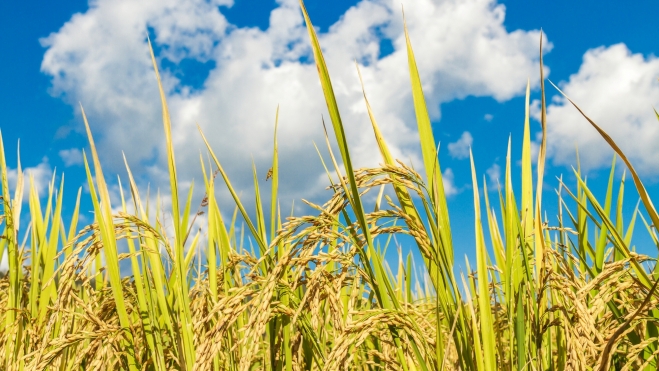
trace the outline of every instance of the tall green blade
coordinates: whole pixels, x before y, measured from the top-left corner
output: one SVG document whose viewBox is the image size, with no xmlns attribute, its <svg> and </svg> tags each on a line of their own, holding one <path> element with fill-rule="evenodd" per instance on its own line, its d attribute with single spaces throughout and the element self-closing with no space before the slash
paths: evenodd
<svg viewBox="0 0 659 371">
<path fill-rule="evenodd" d="M 2 191 L 2 198 L 5 229 L 4 233 L 8 255 L 8 268 L 9 282 L 8 307 L 16 310 L 8 310 L 5 315 L 5 322 L 4 327 L 5 331 L 12 331 L 20 342 L 22 335 L 20 334 L 21 322 L 17 322 L 17 311 L 20 307 L 21 294 L 21 284 L 19 279 L 22 268 L 18 247 L 18 225 L 19 215 L 15 213 L 16 205 L 12 205 L 12 198 L 9 192 L 8 175 L 8 169 L 6 163 L 2 134 L 0 132 L 0 171 Z M 19 364 L 17 351 L 19 347 L 13 347 L 9 346 L 5 348 L 6 369 L 10 369 L 14 365 Z M 19 204 L 23 200 L 18 200 Z"/>
<path fill-rule="evenodd" d="M 470 149 L 470 155 L 472 178 L 475 216 L 476 247 L 478 286 L 478 299 L 480 326 L 480 331 L 483 344 L 483 358 L 485 370 L 496 370 L 496 348 L 494 336 L 495 332 L 492 314 L 491 302 L 489 288 L 489 275 L 487 265 L 488 256 L 485 243 L 481 215 L 481 211 L 479 190 L 473 157 Z M 476 352 L 480 351 L 476 348 Z"/>
<path fill-rule="evenodd" d="M 127 311 L 124 299 L 123 286 L 121 280 L 114 224 L 108 188 L 106 184 L 98 155 L 88 122 L 84 110 L 81 105 L 81 112 L 86 129 L 94 166 L 94 175 L 93 177 L 84 151 L 83 156 L 91 198 L 97 223 L 100 231 L 104 255 L 106 259 L 106 265 L 109 275 L 111 287 L 121 327 L 124 329 L 125 339 L 123 343 L 126 348 L 126 353 L 129 369 L 133 371 L 138 369 L 132 335 L 130 331 L 131 323 Z"/>
<path fill-rule="evenodd" d="M 598 274 L 602 271 L 604 263 L 604 259 L 605 251 L 607 243 L 607 238 L 608 228 L 606 224 L 604 224 L 601 229 L 598 240 L 596 241 L 595 250 L 596 254 L 595 261 L 595 268 Z M 613 186 L 615 171 L 615 164 L 616 158 L 614 155 L 612 162 L 605 200 L 604 212 L 608 215 L 610 215 L 611 208 L 613 195 Z"/>
<path fill-rule="evenodd" d="M 449 262 L 453 261 L 452 237 L 451 234 L 449 217 L 441 170 L 437 155 L 434 137 L 417 66 L 405 20 L 404 23 L 404 29 L 411 87 L 420 140 L 421 148 L 428 185 L 431 194 L 431 198 L 437 207 L 440 230 L 441 245 L 444 250 Z"/>
<path fill-rule="evenodd" d="M 179 205 L 178 185 L 170 117 L 166 100 L 166 96 L 162 84 L 153 49 L 149 39 L 149 47 L 153 66 L 160 94 L 162 109 L 162 117 L 166 141 L 167 157 L 170 182 L 170 186 L 173 222 L 175 234 L 175 268 L 177 282 L 174 289 L 178 304 L 176 307 L 179 313 L 179 318 L 181 322 L 181 331 L 183 338 L 183 359 L 186 369 L 191 370 L 194 364 L 195 357 L 195 353 L 193 341 L 193 325 L 190 310 L 189 286 L 186 279 L 184 245 L 187 226 L 182 224 Z"/>
<path fill-rule="evenodd" d="M 266 180 L 270 179 L 272 183 L 271 188 L 271 194 L 270 237 L 270 241 L 274 240 L 276 233 L 277 225 L 276 221 L 278 200 L 277 199 L 278 195 L 279 177 L 279 163 L 278 148 L 277 135 L 279 119 L 279 107 L 278 105 L 276 112 L 273 145 L 273 151 L 272 166 L 266 177 Z"/>
</svg>

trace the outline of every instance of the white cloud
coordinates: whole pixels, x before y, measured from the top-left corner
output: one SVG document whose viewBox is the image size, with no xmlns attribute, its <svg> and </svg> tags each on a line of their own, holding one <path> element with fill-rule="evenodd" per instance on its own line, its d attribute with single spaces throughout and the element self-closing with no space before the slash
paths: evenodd
<svg viewBox="0 0 659 371">
<path fill-rule="evenodd" d="M 450 197 L 459 193 L 461 191 L 455 186 L 454 174 L 451 168 L 447 168 L 442 174 L 442 178 L 443 182 L 444 190 L 446 197 Z"/>
<path fill-rule="evenodd" d="M 488 187 L 491 190 L 497 190 L 498 185 L 500 184 L 501 170 L 500 166 L 496 163 L 493 163 L 486 171 L 486 173 L 488 177 L 489 182 Z"/>
<path fill-rule="evenodd" d="M 166 172 L 159 98 L 145 40 L 145 28 L 152 28 L 160 62 L 165 58 L 175 63 L 185 59 L 216 62 L 200 89 L 185 85 L 169 70 L 161 70 L 169 101 L 180 180 L 199 176 L 199 151 L 205 151 L 195 125 L 199 123 L 238 190 L 251 187 L 251 156 L 263 176 L 270 165 L 275 107 L 281 106 L 279 126 L 282 199 L 310 197 L 324 188 L 323 171 L 311 142 L 322 143 L 321 113 L 330 126 L 315 67 L 311 61 L 308 37 L 296 0 L 278 0 L 278 7 L 272 11 L 268 30 L 230 26 L 219 10 L 218 4 L 231 5 L 232 1 L 163 1 L 95 0 L 84 14 L 75 14 L 61 29 L 41 41 L 48 48 L 42 63 L 42 71 L 52 77 L 52 91 L 74 106 L 81 100 L 89 119 L 106 169 L 121 171 L 123 164 L 120 150 L 124 150 L 134 172 L 141 174 L 153 184 L 164 181 Z M 528 77 L 537 75 L 539 30 L 507 32 L 503 24 L 506 7 L 491 0 L 406 0 L 405 12 L 431 118 L 440 119 L 440 103 L 468 96 L 491 96 L 501 101 L 522 93 Z M 360 62 L 369 100 L 394 156 L 421 163 L 410 89 L 400 7 L 398 0 L 365 0 L 350 8 L 327 33 L 319 34 L 356 166 L 375 165 L 380 159 L 367 116 L 353 60 Z M 391 38 L 395 51 L 382 59 L 378 56 L 381 37 Z"/>
<path fill-rule="evenodd" d="M 484 120 L 488 122 L 491 122 L 492 121 L 494 117 L 493 115 L 488 113 L 484 115 Z"/>
<path fill-rule="evenodd" d="M 584 55 L 582 64 L 578 72 L 570 77 L 568 81 L 559 84 L 562 90 L 592 119 L 614 139 L 640 172 L 650 175 L 659 175 L 659 146 L 659 123 L 652 108 L 659 103 L 659 59 L 653 56 L 645 57 L 640 54 L 632 54 L 625 44 L 617 44 L 609 47 L 601 47 L 587 51 Z M 556 96 L 547 109 L 548 154 L 555 164 L 575 165 L 575 148 L 578 143 L 581 164 L 584 169 L 590 169 L 610 166 L 613 152 L 608 145 L 594 129 L 569 102 L 562 97 Z M 540 117 L 536 103 L 535 116 Z"/>
<path fill-rule="evenodd" d="M 473 142 L 473 138 L 469 132 L 466 130 L 456 142 L 450 143 L 448 145 L 449 154 L 454 158 L 460 159 L 469 158 L 469 152 Z"/>
<path fill-rule="evenodd" d="M 79 149 L 75 148 L 59 150 L 59 155 L 66 167 L 74 166 L 83 164 L 83 157 L 82 153 Z"/>
</svg>

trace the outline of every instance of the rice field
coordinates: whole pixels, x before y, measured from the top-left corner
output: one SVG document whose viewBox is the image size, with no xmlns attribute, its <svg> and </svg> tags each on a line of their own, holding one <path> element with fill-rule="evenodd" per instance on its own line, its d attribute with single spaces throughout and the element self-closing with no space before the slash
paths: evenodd
<svg viewBox="0 0 659 371">
<path fill-rule="evenodd" d="M 323 159 L 333 196 L 323 204 L 308 203 L 314 214 L 290 217 L 278 204 L 279 171 L 276 123 L 273 135 L 273 156 L 267 184 L 254 175 L 256 210 L 247 210 L 220 164 L 221 154 L 206 146 L 212 163 L 202 161 L 205 197 L 199 201 L 179 188 L 169 112 L 153 52 L 152 58 L 162 104 L 163 129 L 167 146 L 171 209 L 152 203 L 138 189 L 128 165 L 120 200 L 112 200 L 84 110 L 81 111 L 90 143 L 84 161 L 95 220 L 90 226 L 79 224 L 80 194 L 71 218 L 62 215 L 64 182 L 52 183 L 47 197 L 30 188 L 26 210 L 22 210 L 24 174 L 19 169 L 16 187 L 10 190 L 4 148 L 0 138 L 0 171 L 2 195 L 0 254 L 8 252 L 9 272 L 0 279 L 0 369 L 5 370 L 312 370 L 656 370 L 659 351 L 659 269 L 653 258 L 635 253 L 630 246 L 635 226 L 659 245 L 655 231 L 659 216 L 634 167 L 612 139 L 573 103 L 575 108 L 616 152 L 604 199 L 596 199 L 575 163 L 576 185 L 552 182 L 558 193 L 559 219 L 550 224 L 542 207 L 546 146 L 544 134 L 536 159 L 532 158 L 528 86 L 526 93 L 526 115 L 522 139 L 521 179 L 512 178 L 510 143 L 503 185 L 492 193 L 480 179 L 471 159 L 473 188 L 474 215 L 476 260 L 457 270 L 451 226 L 437 150 L 410 39 L 406 32 L 409 74 L 424 166 L 418 170 L 392 157 L 364 91 L 364 99 L 381 156 L 380 167 L 354 169 L 329 74 L 314 29 L 301 1 L 334 137 L 326 136 L 330 156 Z M 393 236 L 407 236 L 421 257 L 422 278 L 416 277 L 411 255 L 392 262 L 384 257 Z M 624 188 L 630 177 L 641 201 L 634 214 L 623 217 Z M 216 194 L 228 190 L 235 201 L 235 210 L 220 211 Z M 545 89 L 541 58 L 541 126 L 545 133 Z M 627 169 L 620 182 L 615 180 L 616 157 Z M 204 227 L 199 231 L 191 228 L 196 218 L 204 213 Z M 377 195 L 374 207 L 362 199 L 366 192 Z M 262 187 L 271 187 L 271 200 L 260 199 Z M 250 249 L 243 245 L 245 229 L 255 245 Z M 131 274 L 123 274 L 119 265 L 129 267 Z M 338 145 L 339 153 L 332 153 L 331 141 Z"/>
</svg>

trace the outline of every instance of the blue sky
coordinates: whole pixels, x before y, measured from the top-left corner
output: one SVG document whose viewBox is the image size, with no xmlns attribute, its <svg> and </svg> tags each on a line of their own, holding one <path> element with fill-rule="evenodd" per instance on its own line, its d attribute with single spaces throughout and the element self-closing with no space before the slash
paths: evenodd
<svg viewBox="0 0 659 371">
<path fill-rule="evenodd" d="M 326 198 L 324 174 L 311 142 L 322 143 L 321 115 L 327 115 L 314 67 L 310 63 L 308 42 L 295 1 L 250 0 L 178 1 L 77 0 L 0 2 L 0 47 L 5 56 L 0 61 L 0 124 L 10 167 L 15 167 L 16 144 L 20 137 L 22 166 L 30 168 L 43 193 L 54 168 L 67 174 L 66 198 L 73 202 L 77 190 L 85 180 L 79 151 L 87 146 L 77 102 L 83 103 L 98 142 L 107 177 L 124 174 L 120 151 L 124 150 L 141 186 L 166 186 L 159 102 L 143 35 L 148 31 L 153 41 L 169 94 L 182 182 L 200 178 L 198 159 L 202 148 L 195 124 L 203 128 L 236 185 L 251 194 L 251 159 L 264 175 L 269 166 L 272 130 L 277 103 L 281 108 L 282 203 L 305 197 L 319 202 Z M 538 99 L 538 34 L 541 27 L 548 41 L 545 57 L 550 79 L 559 85 L 616 139 L 638 167 L 652 195 L 659 191 L 659 125 L 651 108 L 659 106 L 659 66 L 656 27 L 657 2 L 646 0 L 633 2 L 571 1 L 408 0 L 334 1 L 307 0 L 306 5 L 319 31 L 357 165 L 373 165 L 379 162 L 361 96 L 353 59 L 360 63 L 370 101 L 384 133 L 398 156 L 421 166 L 402 42 L 401 2 L 404 6 L 432 117 L 435 139 L 441 142 L 440 161 L 452 190 L 449 202 L 458 250 L 471 255 L 473 212 L 468 159 L 463 154 L 472 145 L 478 172 L 494 183 L 503 170 L 508 137 L 512 134 L 514 158 L 519 158 L 524 110 L 522 93 L 528 77 L 532 82 L 532 100 Z M 569 184 L 577 137 L 583 163 L 597 192 L 603 193 L 612 152 L 583 119 L 548 87 L 549 117 L 549 165 L 546 183 L 555 187 L 555 176 L 565 174 Z M 219 195 L 226 211 L 231 206 L 227 194 Z M 632 209 L 637 196 L 630 190 L 627 205 Z M 550 192 L 544 203 L 555 203 Z"/>
</svg>

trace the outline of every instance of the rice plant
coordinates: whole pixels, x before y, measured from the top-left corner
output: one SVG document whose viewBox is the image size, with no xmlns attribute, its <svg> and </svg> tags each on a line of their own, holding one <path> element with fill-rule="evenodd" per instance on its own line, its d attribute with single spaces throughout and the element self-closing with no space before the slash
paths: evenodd
<svg viewBox="0 0 659 371">
<path fill-rule="evenodd" d="M 322 205 L 304 201 L 316 212 L 312 215 L 283 217 L 277 197 L 279 184 L 277 126 L 275 119 L 272 166 L 267 175 L 271 189 L 270 210 L 264 210 L 257 176 L 254 170 L 256 210 L 248 212 L 223 169 L 220 158 L 206 142 L 210 161 L 201 158 L 205 197 L 195 201 L 192 190 L 180 195 L 169 113 L 155 58 L 151 53 L 161 99 L 170 181 L 171 210 L 165 210 L 139 191 L 126 160 L 127 178 L 120 185 L 120 200 L 112 200 L 85 113 L 80 107 L 90 145 L 84 161 L 95 219 L 91 225 L 78 225 L 81 191 L 71 219 L 63 220 L 64 179 L 51 183 L 46 198 L 31 187 L 28 196 L 28 226 L 20 226 L 24 178 L 19 163 L 16 189 L 9 189 L 4 149 L 0 137 L 0 171 L 2 190 L 0 256 L 7 250 L 10 271 L 0 279 L 0 369 L 7 370 L 339 370 L 655 370 L 659 351 L 659 269 L 651 257 L 635 253 L 630 247 L 634 227 L 640 219 L 653 242 L 659 245 L 655 230 L 659 217 L 635 169 L 613 140 L 573 102 L 574 106 L 616 152 L 604 200 L 596 199 L 577 166 L 575 187 L 557 182 L 558 222 L 551 225 L 544 215 L 543 194 L 546 135 L 540 146 L 534 172 L 530 141 L 529 86 L 526 91 L 526 115 L 522 138 L 521 183 L 514 187 L 509 142 L 504 182 L 492 201 L 485 182 L 480 183 L 471 158 L 476 261 L 456 270 L 451 226 L 436 145 L 409 36 L 405 30 L 410 81 L 423 161 L 420 171 L 392 157 L 364 91 L 364 100 L 383 163 L 380 167 L 353 169 L 349 147 L 320 44 L 302 1 L 300 1 L 339 153 L 335 155 L 326 135 L 329 157 L 322 158 L 333 195 Z M 422 277 L 416 280 L 411 256 L 388 262 L 384 257 L 392 236 L 408 236 L 422 257 Z M 625 178 L 615 182 L 616 157 L 624 162 L 642 203 L 625 223 L 622 213 Z M 216 194 L 220 177 L 235 201 L 235 210 L 220 210 Z M 545 91 L 540 42 L 541 126 L 546 134 Z M 361 198 L 369 191 L 378 194 L 372 212 Z M 192 230 L 195 217 L 205 213 L 203 230 Z M 243 246 L 245 228 L 257 251 Z M 120 264 L 130 267 L 131 275 L 122 274 Z M 341 174 L 339 162 L 346 170 L 336 181 L 332 174 Z M 237 231 L 241 219 L 246 227 Z"/>
</svg>

